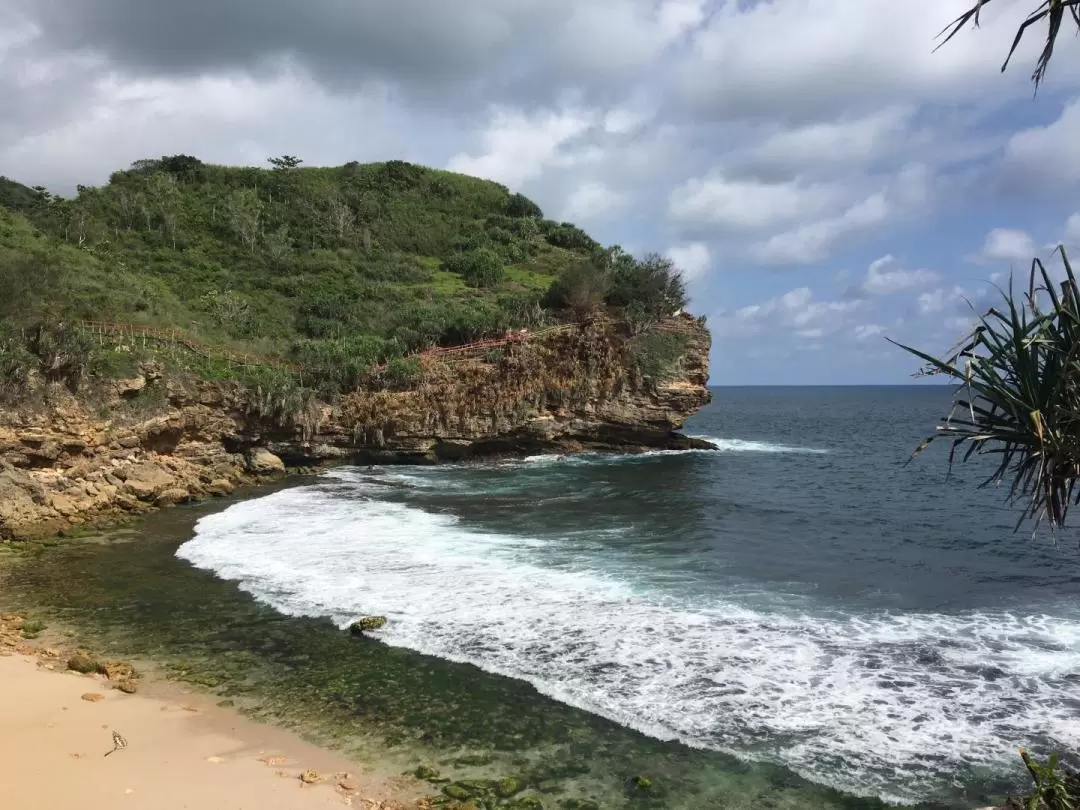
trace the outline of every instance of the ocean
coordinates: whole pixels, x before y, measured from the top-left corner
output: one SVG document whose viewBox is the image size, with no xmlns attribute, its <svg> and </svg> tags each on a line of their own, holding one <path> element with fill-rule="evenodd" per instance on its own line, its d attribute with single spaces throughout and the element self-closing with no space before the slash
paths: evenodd
<svg viewBox="0 0 1080 810">
<path fill-rule="evenodd" d="M 1080 749 L 1080 556 L 1075 530 L 1058 537 L 1014 530 L 1018 510 L 1005 504 L 1003 488 L 977 488 L 989 467 L 978 459 L 947 474 L 945 448 L 934 447 L 908 465 L 908 457 L 948 407 L 949 389 L 936 386 L 859 388 L 716 388 L 713 402 L 690 421 L 685 432 L 715 441 L 720 451 L 540 457 L 459 465 L 339 467 L 301 486 L 280 489 L 202 516 L 175 555 L 285 615 L 326 618 L 342 629 L 361 615 L 386 615 L 388 626 L 372 635 L 388 645 L 529 683 L 544 696 L 658 740 L 788 769 L 814 783 L 894 802 L 965 802 L 974 784 L 1022 784 L 1015 749 L 1025 745 L 1037 753 Z"/>
</svg>

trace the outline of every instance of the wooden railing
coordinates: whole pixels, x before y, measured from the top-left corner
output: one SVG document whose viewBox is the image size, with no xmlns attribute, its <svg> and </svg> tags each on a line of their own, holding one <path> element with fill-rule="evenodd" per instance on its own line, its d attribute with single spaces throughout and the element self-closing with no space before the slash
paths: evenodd
<svg viewBox="0 0 1080 810">
<path fill-rule="evenodd" d="M 325 367 L 296 364 L 276 358 L 232 351 L 218 347 L 207 346 L 193 339 L 176 329 L 164 329 L 138 324 L 100 321 L 79 321 L 76 326 L 99 338 L 102 344 L 106 338 L 127 340 L 134 344 L 141 342 L 144 348 L 151 343 L 173 350 L 181 350 L 236 367 L 272 367 L 303 376 L 317 376 Z M 567 323 L 547 327 L 533 331 L 522 330 L 510 332 L 500 338 L 490 338 L 448 347 L 437 347 L 405 355 L 405 359 L 437 359 L 443 362 L 452 362 L 475 359 L 494 349 L 547 337 L 553 334 L 579 329 L 579 323 Z M 696 327 L 681 321 L 669 320 L 652 324 L 649 329 L 690 334 Z M 387 363 L 372 368 L 372 373 L 379 373 L 387 369 Z"/>
</svg>

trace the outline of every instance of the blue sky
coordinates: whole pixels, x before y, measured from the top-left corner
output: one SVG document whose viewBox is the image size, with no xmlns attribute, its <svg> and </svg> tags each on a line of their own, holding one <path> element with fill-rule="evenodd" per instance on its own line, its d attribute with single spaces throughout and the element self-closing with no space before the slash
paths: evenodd
<svg viewBox="0 0 1080 810">
<path fill-rule="evenodd" d="M 1080 245 L 1080 47 L 1066 31 L 1044 87 L 1034 99 L 1029 77 L 1041 39 L 1037 30 L 1004 75 L 998 71 L 1016 27 L 1036 0 L 997 0 L 984 10 L 982 24 L 933 54 L 934 37 L 970 0 L 471 0 L 454 4 L 445 0 L 191 0 L 183 5 L 125 0 L 2 0 L 0 15 L 0 174 L 69 193 L 77 183 L 96 184 L 137 158 L 183 152 L 214 162 L 263 164 L 269 154 L 295 153 L 312 165 L 399 158 L 493 178 L 536 199 L 550 217 L 575 220 L 605 243 L 671 255 L 689 278 L 695 312 L 707 314 L 714 335 L 713 384 L 904 383 L 917 365 L 883 338 L 945 350 L 994 294 L 993 286 L 1061 243 Z"/>
</svg>

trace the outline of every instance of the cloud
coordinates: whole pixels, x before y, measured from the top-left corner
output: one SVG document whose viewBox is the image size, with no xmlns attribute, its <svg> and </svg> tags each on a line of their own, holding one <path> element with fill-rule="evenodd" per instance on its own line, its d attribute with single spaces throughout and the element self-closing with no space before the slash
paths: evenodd
<svg viewBox="0 0 1080 810">
<path fill-rule="evenodd" d="M 951 288 L 942 287 L 931 291 L 921 293 L 916 300 L 917 311 L 922 315 L 929 315 L 941 312 L 947 309 L 954 309 L 962 303 L 966 303 L 967 291 L 958 285 Z"/>
<path fill-rule="evenodd" d="M 665 254 L 681 272 L 684 279 L 689 282 L 701 279 L 711 267 L 712 259 L 708 246 L 700 241 L 686 244 L 674 246 L 668 249 Z"/>
<path fill-rule="evenodd" d="M 753 179 L 741 180 L 728 178 L 721 172 L 714 172 L 706 177 L 692 179 L 675 189 L 670 195 L 669 210 L 672 218 L 686 223 L 734 228 L 763 229 L 818 215 L 832 204 L 839 194 L 839 189 L 821 184 L 803 184 L 797 181 L 778 183 L 769 183 Z"/>
<path fill-rule="evenodd" d="M 813 331 L 819 337 L 838 331 L 845 326 L 847 318 L 864 306 L 863 302 L 855 300 L 841 301 L 816 301 L 810 287 L 803 286 L 761 303 L 746 306 L 731 312 L 723 312 L 711 318 L 709 323 L 717 334 L 730 337 L 747 337 L 767 333 L 774 334 L 779 330 L 794 333 Z"/>
<path fill-rule="evenodd" d="M 856 340 L 861 342 L 884 334 L 886 327 L 876 324 L 862 324 L 855 327 L 853 335 Z"/>
<path fill-rule="evenodd" d="M 896 148 L 895 140 L 906 130 L 914 110 L 909 106 L 890 106 L 857 119 L 813 123 L 775 132 L 751 150 L 748 159 L 750 165 L 766 172 L 797 172 L 806 168 L 837 164 L 847 166 L 867 164 Z"/>
<path fill-rule="evenodd" d="M 873 261 L 869 266 L 865 277 L 859 289 L 862 294 L 873 296 L 887 295 L 927 287 L 937 282 L 940 278 L 940 274 L 926 269 L 909 270 L 898 267 L 896 258 L 890 254 Z"/>
<path fill-rule="evenodd" d="M 570 195 L 563 216 L 564 221 L 594 222 L 608 218 L 625 209 L 629 202 L 628 198 L 623 194 L 613 191 L 601 182 L 588 181 L 577 187 Z"/>
<path fill-rule="evenodd" d="M 920 100 L 948 101 L 976 97 L 982 89 L 992 87 L 996 97 L 1019 97 L 1031 93 L 1025 66 L 1033 63 L 1039 49 L 1038 35 L 1025 37 L 1014 58 L 1014 69 L 1000 77 L 997 70 L 1017 27 L 1029 9 L 1019 2 L 983 11 L 979 32 L 965 32 L 936 53 L 932 51 L 938 31 L 970 6 L 970 0 L 908 0 L 900 5 L 889 0 L 792 0 L 780 1 L 748 3 L 723 2 L 693 41 L 693 48 L 678 64 L 675 86 L 677 97 L 698 114 L 717 119 L 754 116 L 791 120 L 821 120 L 854 109 Z M 1062 48 L 1063 59 L 1050 71 L 1053 82 L 1075 80 L 1077 59 Z"/>
<path fill-rule="evenodd" d="M 987 235 L 977 259 L 984 262 L 1029 263 L 1039 252 L 1035 246 L 1031 236 L 1023 230 L 1004 228 L 994 228 Z"/>
<path fill-rule="evenodd" d="M 1075 246 L 1080 245 L 1080 212 L 1071 215 L 1066 223 L 1064 239 L 1067 245 L 1071 245 Z"/>
<path fill-rule="evenodd" d="M 546 167 L 553 165 L 567 166 L 581 157 L 564 151 L 564 147 L 576 137 L 582 135 L 595 124 L 595 115 L 585 111 L 570 109 L 539 112 L 531 115 L 516 109 L 498 108 L 493 111 L 490 122 L 482 135 L 484 153 L 475 156 L 463 153 L 454 156 L 447 165 L 450 170 L 495 180 L 511 186 L 517 186 L 540 175 Z"/>
<path fill-rule="evenodd" d="M 1006 170 L 1012 173 L 1018 181 L 1029 185 L 1038 184 L 1043 186 L 1072 189 L 1080 177 L 1080 98 L 1066 104 L 1059 118 L 1047 126 L 1030 128 L 1017 133 L 1010 138 L 1005 153 Z"/>
<path fill-rule="evenodd" d="M 890 214 L 890 206 L 884 194 L 878 193 L 855 203 L 838 215 L 813 221 L 808 224 L 778 234 L 753 248 L 753 254 L 762 264 L 787 265 L 809 264 L 827 258 L 836 243 L 847 235 L 883 222 Z"/>
</svg>

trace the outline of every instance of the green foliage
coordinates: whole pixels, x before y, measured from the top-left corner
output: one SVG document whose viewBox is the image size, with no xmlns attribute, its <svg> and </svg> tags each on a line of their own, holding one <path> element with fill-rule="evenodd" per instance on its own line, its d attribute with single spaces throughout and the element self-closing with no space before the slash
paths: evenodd
<svg viewBox="0 0 1080 810">
<path fill-rule="evenodd" d="M 620 253 L 612 263 L 610 286 L 605 299 L 609 305 L 633 310 L 643 317 L 654 320 L 674 314 L 687 305 L 688 300 L 685 285 L 680 274 L 675 268 L 671 260 L 657 254 L 649 254 L 640 260 L 627 259 L 626 254 Z"/>
<path fill-rule="evenodd" d="M 5 207 L 14 210 L 27 210 L 38 204 L 40 197 L 40 192 L 4 177 L 0 175 L 0 207 Z"/>
<path fill-rule="evenodd" d="M 444 271 L 456 273 L 462 277 L 469 286 L 473 287 L 488 288 L 497 286 L 503 279 L 505 275 L 505 267 L 498 253 L 490 248 L 480 248 L 464 253 L 454 254 L 444 261 L 442 267 Z"/>
<path fill-rule="evenodd" d="M 20 628 L 20 632 L 23 638 L 28 639 L 35 639 L 48 627 L 45 622 L 38 620 L 24 620 Z"/>
<path fill-rule="evenodd" d="M 1046 764 L 1037 763 L 1025 750 L 1021 748 L 1020 755 L 1035 784 L 1035 791 L 1023 800 L 1023 810 L 1076 810 L 1080 797 L 1078 779 L 1064 775 L 1059 769 L 1059 754 L 1052 754 Z"/>
<path fill-rule="evenodd" d="M 518 218 L 531 218 L 540 219 L 544 216 L 541 208 L 534 202 L 527 197 L 519 193 L 515 193 L 508 198 L 505 204 L 504 210 L 507 216 Z"/>
<path fill-rule="evenodd" d="M 635 368 L 640 375 L 655 382 L 664 382 L 675 377 L 678 371 L 678 363 L 685 353 L 687 340 L 685 335 L 675 332 L 656 331 L 638 334 L 631 340 L 630 349 L 633 363 Z"/>
<path fill-rule="evenodd" d="M 579 261 L 567 267 L 551 286 L 544 297 L 544 305 L 555 310 L 569 310 L 578 318 L 584 317 L 602 306 L 610 288 L 610 276 L 606 267 L 595 261 Z"/>
<path fill-rule="evenodd" d="M 294 155 L 272 158 L 273 169 L 217 166 L 182 154 L 137 161 L 100 188 L 80 187 L 74 199 L 64 199 L 8 181 L 0 182 L 0 353 L 0 370 L 7 385 L 21 385 L 36 374 L 62 378 L 76 386 L 88 376 L 112 373 L 116 353 L 81 345 L 82 333 L 69 327 L 81 320 L 105 320 L 173 329 L 224 356 L 243 352 L 320 370 L 317 379 L 305 378 L 303 386 L 323 391 L 348 390 L 362 383 L 373 367 L 389 364 L 406 377 L 409 367 L 394 364 L 405 354 L 553 323 L 564 315 L 575 315 L 576 293 L 545 294 L 556 280 L 573 279 L 571 270 L 600 249 L 597 243 L 572 224 L 546 221 L 536 203 L 495 183 L 398 161 L 324 168 L 303 167 Z M 194 371 L 216 377 L 247 377 L 232 364 L 192 356 L 184 360 Z M 595 291 L 581 299 L 596 304 Z"/>
<path fill-rule="evenodd" d="M 557 223 L 549 220 L 545 220 L 540 223 L 540 228 L 547 242 L 557 247 L 589 253 L 599 247 L 598 243 L 590 237 L 584 231 L 570 223 Z"/>
<path fill-rule="evenodd" d="M 951 467 L 956 451 L 966 446 L 965 461 L 974 454 L 994 454 L 998 465 L 982 486 L 999 483 L 1010 477 L 1009 500 L 1027 499 L 1017 527 L 1027 518 L 1034 518 L 1036 525 L 1045 517 L 1054 528 L 1063 525 L 1070 504 L 1080 498 L 1075 486 L 1080 472 L 1080 302 L 1076 279 L 1064 248 L 1059 248 L 1067 276 L 1059 290 L 1039 259 L 1033 261 L 1026 293 L 1002 292 L 1003 308 L 991 308 L 979 318 L 979 325 L 943 360 L 907 346 L 901 346 L 927 363 L 922 373 L 947 375 L 959 385 L 951 407 L 934 434 L 915 450 L 916 455 L 940 437 L 953 442 L 948 459 Z"/>
<path fill-rule="evenodd" d="M 413 358 L 403 358 L 399 357 L 391 360 L 387 365 L 383 373 L 383 378 L 389 385 L 399 387 L 408 387 L 417 382 L 421 376 L 421 370 L 419 361 Z"/>
</svg>

